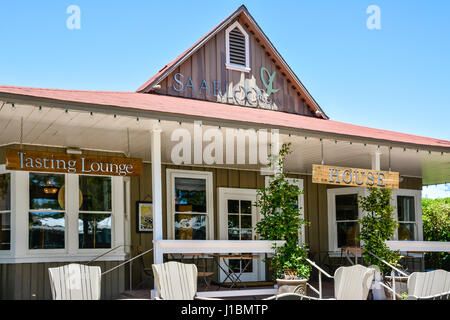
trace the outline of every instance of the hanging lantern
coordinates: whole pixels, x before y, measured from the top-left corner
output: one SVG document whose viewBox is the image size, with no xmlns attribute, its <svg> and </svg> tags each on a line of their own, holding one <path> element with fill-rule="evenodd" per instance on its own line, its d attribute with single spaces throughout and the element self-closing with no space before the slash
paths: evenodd
<svg viewBox="0 0 450 320">
<path fill-rule="evenodd" d="M 53 184 L 51 180 L 47 180 L 47 181 L 44 187 L 43 188 L 44 193 L 47 194 L 56 194 L 58 191 L 58 187 Z"/>
</svg>

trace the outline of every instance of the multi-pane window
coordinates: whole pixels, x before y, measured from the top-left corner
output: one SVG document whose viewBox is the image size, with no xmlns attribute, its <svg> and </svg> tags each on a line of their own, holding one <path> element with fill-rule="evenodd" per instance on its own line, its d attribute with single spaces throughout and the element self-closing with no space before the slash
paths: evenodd
<svg viewBox="0 0 450 320">
<path fill-rule="evenodd" d="M 0 250 L 10 250 L 11 232 L 10 233 L 11 223 L 11 177 L 9 173 L 4 174 L 0 174 Z"/>
<path fill-rule="evenodd" d="M 398 224 L 399 222 L 398 231 L 398 240 L 416 240 L 416 230 L 415 207 L 415 198 L 412 196 L 397 196 L 397 202 Z"/>
<path fill-rule="evenodd" d="M 65 175 L 61 174 L 31 173 L 29 175 L 29 249 L 61 249 L 65 248 Z"/>
<path fill-rule="evenodd" d="M 252 230 L 253 226 L 252 219 L 252 201 L 248 200 L 242 200 L 228 199 L 227 202 L 228 224 L 228 240 L 252 240 Z M 253 265 L 252 261 L 239 259 L 229 259 L 228 262 L 230 268 L 235 272 L 241 272 L 245 268 L 246 272 L 253 272 Z"/>
<path fill-rule="evenodd" d="M 89 176 L 79 176 L 80 200 L 80 206 L 78 218 L 79 249 L 111 248 L 111 227 L 112 205 L 112 196 L 111 177 Z"/>
<path fill-rule="evenodd" d="M 358 211 L 358 204 L 357 200 L 358 194 L 345 194 L 341 195 L 335 195 L 336 213 L 337 237 L 337 244 L 338 248 L 344 246 L 348 246 L 352 247 L 359 246 L 359 243 L 356 239 L 359 234 Z"/>
<path fill-rule="evenodd" d="M 175 211 L 174 223 L 175 229 L 175 239 L 190 240 L 206 240 L 207 236 L 206 228 L 208 223 L 207 200 L 206 179 L 202 178 L 191 178 L 175 177 L 174 193 Z"/>
<path fill-rule="evenodd" d="M 228 240 L 252 240 L 252 202 L 248 200 L 236 200 L 230 199 L 227 201 L 228 211 Z"/>
</svg>

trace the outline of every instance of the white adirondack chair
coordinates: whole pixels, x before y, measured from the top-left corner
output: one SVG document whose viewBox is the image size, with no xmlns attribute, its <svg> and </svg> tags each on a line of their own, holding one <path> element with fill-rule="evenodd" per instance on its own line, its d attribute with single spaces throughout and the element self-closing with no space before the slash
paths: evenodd
<svg viewBox="0 0 450 320">
<path fill-rule="evenodd" d="M 89 266 L 78 264 L 71 264 L 60 267 L 52 268 L 48 269 L 53 300 L 99 300 L 101 293 L 101 269 L 97 266 Z"/>
<path fill-rule="evenodd" d="M 450 272 L 442 270 L 434 270 L 436 271 L 424 272 L 415 272 L 410 275 L 407 282 L 408 293 L 407 300 L 416 300 L 423 299 L 438 300 L 443 299 L 447 300 L 450 299 Z"/>
<path fill-rule="evenodd" d="M 334 276 L 334 290 L 335 296 L 332 300 L 366 300 L 374 277 L 375 271 L 374 269 L 368 268 L 358 264 L 350 267 L 341 267 L 336 270 Z M 282 294 L 268 298 L 270 300 L 330 300 L 328 299 L 321 299 L 314 297 L 306 296 L 301 294 L 295 293 L 295 289 L 293 293 Z"/>
<path fill-rule="evenodd" d="M 173 261 L 172 261 L 161 264 L 153 264 L 152 266 L 158 294 L 158 299 L 167 300 L 192 300 L 196 299 L 205 300 L 219 300 L 221 299 L 201 297 L 196 296 L 197 292 L 197 278 L 198 272 L 195 264 L 185 264 Z"/>
</svg>

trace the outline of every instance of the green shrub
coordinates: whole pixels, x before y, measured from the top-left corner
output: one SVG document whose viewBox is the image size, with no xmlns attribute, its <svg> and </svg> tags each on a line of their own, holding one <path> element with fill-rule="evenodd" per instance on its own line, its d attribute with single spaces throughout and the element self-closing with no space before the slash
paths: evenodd
<svg viewBox="0 0 450 320">
<path fill-rule="evenodd" d="M 446 198 L 442 199 L 422 199 L 423 237 L 425 241 L 450 241 L 450 198 Z M 427 253 L 425 258 L 427 268 L 431 268 L 436 269 L 441 268 L 450 271 L 450 254 L 446 253 L 440 253 Z"/>
<path fill-rule="evenodd" d="M 294 272 L 298 278 L 309 278 L 311 267 L 305 260 L 307 253 L 305 245 L 299 246 L 299 236 L 302 225 L 308 223 L 299 216 L 298 197 L 303 191 L 296 185 L 290 183 L 287 179 L 287 173 L 283 172 L 283 166 L 286 155 L 290 153 L 290 144 L 283 144 L 280 150 L 278 157 L 270 157 L 270 167 L 276 169 L 276 171 L 267 187 L 257 190 L 258 196 L 256 206 L 259 207 L 262 218 L 256 225 L 256 231 L 263 240 L 285 240 L 285 246 L 274 246 L 274 254 L 270 261 L 271 266 L 274 271 L 274 278 L 282 278 L 286 271 Z"/>
<path fill-rule="evenodd" d="M 398 262 L 401 257 L 399 251 L 393 251 L 389 249 L 385 242 L 393 237 L 394 233 L 398 226 L 398 224 L 393 216 L 393 208 L 390 203 L 392 190 L 385 188 L 369 188 L 370 194 L 365 197 L 359 197 L 358 201 L 362 209 L 366 214 L 363 218 L 359 220 L 361 227 L 361 231 L 358 239 L 364 242 L 363 249 L 371 252 L 394 266 L 398 266 Z M 373 265 L 377 265 L 382 272 L 390 271 L 390 267 L 366 252 L 364 255 L 364 260 Z"/>
</svg>

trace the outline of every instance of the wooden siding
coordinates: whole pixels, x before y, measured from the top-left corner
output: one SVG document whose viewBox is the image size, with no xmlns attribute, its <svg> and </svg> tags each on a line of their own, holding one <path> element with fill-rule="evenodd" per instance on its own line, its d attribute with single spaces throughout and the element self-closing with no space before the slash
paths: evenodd
<svg viewBox="0 0 450 320">
<path fill-rule="evenodd" d="M 229 82 L 232 86 L 247 81 L 251 81 L 255 83 L 256 87 L 265 91 L 266 89 L 262 82 L 260 73 L 261 67 L 266 67 L 271 74 L 275 71 L 277 72 L 273 83 L 273 89 L 279 89 L 279 91 L 271 96 L 279 111 L 304 115 L 316 116 L 307 105 L 305 99 L 300 95 L 291 81 L 280 71 L 279 66 L 274 65 L 273 59 L 262 44 L 247 28 L 244 21 L 239 21 L 238 17 L 207 42 L 170 74 L 159 83 L 162 88 L 153 90 L 154 93 L 212 101 L 218 101 L 217 96 L 214 96 L 213 87 L 213 79 L 220 82 L 221 93 L 225 94 L 226 90 L 225 85 Z M 251 71 L 248 73 L 230 70 L 225 68 L 226 58 L 226 48 L 225 31 L 227 27 L 233 24 L 237 19 L 249 35 L 250 65 Z M 181 92 L 173 89 L 173 84 L 179 85 L 174 80 L 174 75 L 178 73 L 185 75 L 181 82 L 186 83 L 191 76 L 196 91 L 188 89 Z M 206 80 L 210 93 L 208 96 L 204 88 L 200 94 L 199 89 L 203 80 Z M 245 76 L 245 81 L 240 78 Z M 251 107 L 247 102 L 246 106 Z"/>
<path fill-rule="evenodd" d="M 47 300 L 52 299 L 50 285 L 48 269 L 75 262 L 59 262 L 57 263 L 29 263 L 7 264 L 0 264 L 0 299 L 5 300 Z M 101 299 L 109 300 L 118 298 L 128 287 L 126 267 L 121 267 L 102 277 L 101 290 Z M 116 266 L 122 262 L 106 261 L 91 263 L 95 266 L 99 266 L 103 272 Z"/>
</svg>

